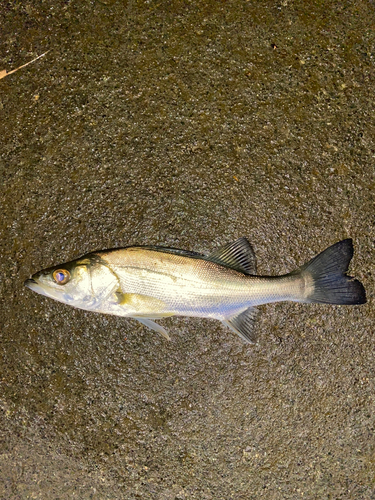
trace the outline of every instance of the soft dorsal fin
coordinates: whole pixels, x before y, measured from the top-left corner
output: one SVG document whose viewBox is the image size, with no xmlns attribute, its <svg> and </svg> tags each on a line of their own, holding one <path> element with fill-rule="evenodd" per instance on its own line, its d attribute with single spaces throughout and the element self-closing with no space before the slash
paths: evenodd
<svg viewBox="0 0 375 500">
<path fill-rule="evenodd" d="M 255 343 L 256 339 L 256 334 L 254 330 L 254 325 L 256 318 L 257 309 L 253 307 L 250 307 L 238 315 L 227 319 L 222 323 L 227 326 L 239 336 L 246 343 Z"/>
<path fill-rule="evenodd" d="M 253 250 L 250 244 L 246 238 L 242 237 L 233 242 L 228 244 L 218 249 L 208 256 L 207 259 L 208 260 L 246 274 L 255 275 L 256 273 L 256 258 Z"/>
</svg>

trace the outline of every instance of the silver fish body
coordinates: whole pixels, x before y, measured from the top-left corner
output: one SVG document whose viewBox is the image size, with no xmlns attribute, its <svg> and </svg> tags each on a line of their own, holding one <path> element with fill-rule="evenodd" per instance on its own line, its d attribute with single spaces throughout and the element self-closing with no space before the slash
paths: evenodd
<svg viewBox="0 0 375 500">
<path fill-rule="evenodd" d="M 25 282 L 26 286 L 37 292 L 81 309 L 133 318 L 168 337 L 166 330 L 152 320 L 170 316 L 189 316 L 211 318 L 219 320 L 236 332 L 246 343 L 255 341 L 253 326 L 257 305 L 280 301 L 344 303 L 349 304 L 366 302 L 365 293 L 361 283 L 344 275 L 353 253 L 351 240 L 344 240 L 334 245 L 298 270 L 286 275 L 277 277 L 266 277 L 256 276 L 256 265 L 254 253 L 248 241 L 244 237 L 221 248 L 209 256 L 181 250 L 161 247 L 132 247 L 92 253 L 72 262 L 41 271 Z"/>
</svg>

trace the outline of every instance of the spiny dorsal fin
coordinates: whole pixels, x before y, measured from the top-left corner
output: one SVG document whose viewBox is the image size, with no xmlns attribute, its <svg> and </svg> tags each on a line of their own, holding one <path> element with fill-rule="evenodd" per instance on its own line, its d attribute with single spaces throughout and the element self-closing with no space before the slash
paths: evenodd
<svg viewBox="0 0 375 500">
<path fill-rule="evenodd" d="M 250 244 L 246 238 L 242 237 L 233 242 L 228 244 L 218 249 L 208 256 L 207 259 L 208 260 L 246 274 L 256 275 L 256 258 L 253 250 Z"/>
<path fill-rule="evenodd" d="M 249 343 L 255 343 L 256 339 L 256 335 L 254 331 L 254 326 L 256 319 L 257 308 L 250 307 L 238 315 L 225 320 L 223 324 L 227 326 L 241 337 L 244 342 Z"/>
<path fill-rule="evenodd" d="M 175 248 L 170 247 L 156 246 L 143 246 L 138 248 L 149 250 L 172 254 L 181 256 L 185 257 L 200 258 L 204 257 L 204 255 L 193 251 L 183 250 Z"/>
</svg>

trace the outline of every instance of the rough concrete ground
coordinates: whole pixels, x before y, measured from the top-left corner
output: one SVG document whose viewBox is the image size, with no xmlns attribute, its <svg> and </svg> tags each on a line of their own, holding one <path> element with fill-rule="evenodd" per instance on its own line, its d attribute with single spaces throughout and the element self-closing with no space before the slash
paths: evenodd
<svg viewBox="0 0 375 500">
<path fill-rule="evenodd" d="M 374 53 L 374 2 L 302 1 L 100 1 L 28 0 L 0 3 L 0 69 L 12 70 L 51 48 L 46 57 L 0 80 L 0 203 L 0 346 L 0 498 L 213 500 L 286 499 L 375 499 L 374 384 L 374 160 L 375 156 Z M 215 321 L 177 318 L 162 321 L 173 337 L 170 343 L 133 321 L 82 312 L 39 296 L 24 288 L 23 280 L 38 270 L 77 257 L 92 250 L 138 244 L 161 244 L 205 252 L 245 235 L 257 250 L 259 274 L 279 274 L 289 271 L 339 239 L 352 237 L 356 249 L 350 273 L 364 281 L 369 304 L 357 307 L 281 304 L 262 306 L 258 325 L 259 343 L 243 347 L 238 338 Z"/>
</svg>

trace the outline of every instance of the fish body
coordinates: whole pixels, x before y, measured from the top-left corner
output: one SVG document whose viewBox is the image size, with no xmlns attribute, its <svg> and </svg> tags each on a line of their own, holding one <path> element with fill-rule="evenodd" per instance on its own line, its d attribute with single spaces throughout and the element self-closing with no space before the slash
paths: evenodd
<svg viewBox="0 0 375 500">
<path fill-rule="evenodd" d="M 296 271 L 282 276 L 257 276 L 255 255 L 248 241 L 243 237 L 206 256 L 183 250 L 161 247 L 131 247 L 91 253 L 71 262 L 41 271 L 25 282 L 26 286 L 41 294 L 81 309 L 120 316 L 133 318 L 168 337 L 167 331 L 153 320 L 170 316 L 189 316 L 211 318 L 219 320 L 236 332 L 245 342 L 253 342 L 255 338 L 253 327 L 257 305 L 281 301 L 310 302 L 322 302 L 338 304 L 359 304 L 367 301 L 362 283 L 345 275 L 353 253 L 352 240 L 344 240 L 333 245 Z"/>
</svg>

